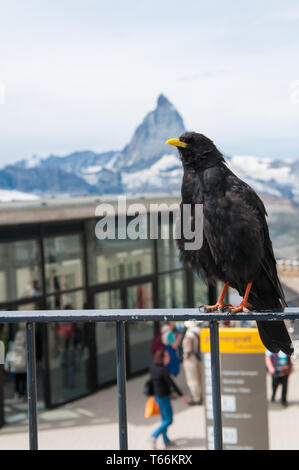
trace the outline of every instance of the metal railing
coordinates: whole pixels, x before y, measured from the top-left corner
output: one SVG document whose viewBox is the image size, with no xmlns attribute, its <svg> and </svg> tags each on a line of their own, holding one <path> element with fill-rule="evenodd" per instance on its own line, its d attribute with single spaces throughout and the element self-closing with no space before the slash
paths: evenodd
<svg viewBox="0 0 299 470">
<path fill-rule="evenodd" d="M 26 322 L 27 356 L 27 388 L 29 435 L 29 450 L 38 450 L 37 399 L 36 359 L 35 350 L 35 324 L 53 322 L 116 322 L 116 356 L 119 430 L 119 450 L 128 450 L 126 390 L 126 365 L 125 342 L 125 323 L 132 321 L 178 321 L 195 320 L 209 322 L 210 331 L 211 355 L 212 398 L 213 414 L 214 442 L 214 450 L 221 450 L 223 446 L 222 437 L 222 423 L 220 377 L 219 344 L 219 321 L 231 319 L 236 321 L 249 320 L 265 320 L 269 321 L 282 320 L 292 320 L 299 319 L 299 308 L 287 308 L 280 311 L 252 312 L 229 315 L 224 312 L 205 313 L 198 308 L 176 308 L 172 309 L 154 309 L 88 310 L 14 311 L 0 312 L 0 323 L 15 323 Z"/>
</svg>

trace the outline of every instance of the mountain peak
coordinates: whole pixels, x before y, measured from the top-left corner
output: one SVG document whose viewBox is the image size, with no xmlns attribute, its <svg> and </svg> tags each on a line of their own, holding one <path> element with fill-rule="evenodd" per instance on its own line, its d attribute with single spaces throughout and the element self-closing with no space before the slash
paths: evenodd
<svg viewBox="0 0 299 470">
<path fill-rule="evenodd" d="M 170 101 L 163 95 L 163 94 L 159 94 L 156 108 L 148 113 L 141 124 L 136 128 L 135 132 L 127 146 L 123 149 L 117 163 L 117 169 L 129 171 L 145 168 L 159 160 L 163 154 L 174 154 L 173 149 L 165 144 L 166 140 L 170 138 L 169 136 L 179 136 L 185 131 L 183 119 Z"/>
<path fill-rule="evenodd" d="M 157 101 L 157 105 L 158 107 L 163 106 L 172 106 L 172 103 L 164 96 L 166 95 L 160 94 Z"/>
</svg>

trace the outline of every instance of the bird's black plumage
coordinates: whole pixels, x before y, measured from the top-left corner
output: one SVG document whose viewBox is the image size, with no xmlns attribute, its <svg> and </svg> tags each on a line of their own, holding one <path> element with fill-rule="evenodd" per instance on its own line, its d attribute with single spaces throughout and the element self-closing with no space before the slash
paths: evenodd
<svg viewBox="0 0 299 470">
<path fill-rule="evenodd" d="M 263 203 L 253 189 L 239 178 L 228 168 L 222 155 L 211 140 L 201 134 L 189 132 L 169 142 L 178 147 L 184 170 L 182 186 L 182 204 L 191 204 L 191 208 L 196 204 L 203 204 L 203 243 L 201 248 L 197 250 L 185 250 L 185 240 L 182 236 L 178 241 L 182 261 L 207 278 L 211 281 L 220 280 L 227 282 L 243 296 L 247 285 L 252 282 L 250 293 L 248 299 L 250 307 L 254 310 L 283 308 L 286 304 L 283 292 L 277 275 L 276 264 L 266 218 L 267 214 Z M 287 354 L 292 354 L 293 350 L 292 343 L 283 321 L 259 321 L 257 324 L 261 338 L 266 348 L 273 352 L 283 351 Z"/>
</svg>

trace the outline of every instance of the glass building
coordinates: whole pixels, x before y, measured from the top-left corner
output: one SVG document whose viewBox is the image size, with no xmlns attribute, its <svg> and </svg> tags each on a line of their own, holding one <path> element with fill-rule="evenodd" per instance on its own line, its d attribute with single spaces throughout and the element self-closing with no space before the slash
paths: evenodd
<svg viewBox="0 0 299 470">
<path fill-rule="evenodd" d="M 163 237 L 164 225 L 159 221 L 158 239 L 140 238 L 134 239 L 107 239 L 100 241 L 95 234 L 96 225 L 99 219 L 94 213 L 100 199 L 87 197 L 61 200 L 48 200 L 23 203 L 0 204 L 0 308 L 4 310 L 101 309 L 117 308 L 192 307 L 206 303 L 214 296 L 206 285 L 180 264 L 175 241 L 170 230 L 170 238 Z M 37 324 L 36 333 L 38 388 L 38 405 L 40 409 L 50 408 L 87 395 L 116 381 L 115 351 L 115 323 L 59 323 Z M 24 325 L 0 324 L 0 339 L 5 343 L 6 361 L 0 369 L 0 425 L 27 417 L 25 394 L 26 369 L 22 359 L 25 349 Z M 150 346 L 158 326 L 152 322 L 130 322 L 126 330 L 127 358 L 127 378 L 147 370 L 151 362 Z M 148 208 L 151 201 L 158 202 L 154 198 L 143 200 Z M 177 199 L 167 197 L 164 202 L 174 203 Z"/>
</svg>

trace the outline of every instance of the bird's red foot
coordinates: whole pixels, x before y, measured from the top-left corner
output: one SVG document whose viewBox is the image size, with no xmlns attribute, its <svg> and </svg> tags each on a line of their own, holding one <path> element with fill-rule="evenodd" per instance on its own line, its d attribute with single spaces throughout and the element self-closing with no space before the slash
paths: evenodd
<svg viewBox="0 0 299 470">
<path fill-rule="evenodd" d="M 218 301 L 215 305 L 204 305 L 204 311 L 207 312 L 211 312 L 219 310 L 223 311 L 227 309 L 228 308 L 232 307 L 232 305 L 221 302 Z"/>
<path fill-rule="evenodd" d="M 246 287 L 245 293 L 244 297 L 239 306 L 233 307 L 232 306 L 229 310 L 229 313 L 234 314 L 240 312 L 247 312 L 249 311 L 248 306 L 249 306 L 248 297 L 251 289 L 252 283 L 253 282 L 249 282 Z"/>
<path fill-rule="evenodd" d="M 219 310 L 223 311 L 230 307 L 232 307 L 231 304 L 228 304 L 224 303 L 225 294 L 227 289 L 229 285 L 229 282 L 225 282 L 222 291 L 218 300 L 215 305 L 204 305 L 204 311 L 207 312 L 211 312 Z"/>
<path fill-rule="evenodd" d="M 238 306 L 232 307 L 232 305 L 229 309 L 229 313 L 236 314 L 234 313 L 245 312 L 249 312 L 248 305 L 248 303 L 242 301 L 240 305 Z"/>
</svg>

